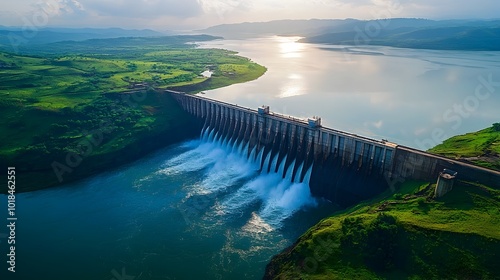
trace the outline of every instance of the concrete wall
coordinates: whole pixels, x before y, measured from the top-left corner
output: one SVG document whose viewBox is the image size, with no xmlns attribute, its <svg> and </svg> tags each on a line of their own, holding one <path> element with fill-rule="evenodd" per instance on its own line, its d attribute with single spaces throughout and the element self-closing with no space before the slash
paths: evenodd
<svg viewBox="0 0 500 280">
<path fill-rule="evenodd" d="M 435 181 L 441 170 L 448 168 L 458 172 L 458 178 L 479 182 L 495 187 L 500 187 L 500 173 L 476 167 L 384 141 L 376 140 L 341 131 L 323 127 L 313 127 L 307 121 L 271 112 L 262 114 L 255 110 L 202 97 L 170 91 L 166 91 L 180 103 L 184 109 L 204 122 L 204 128 L 214 129 L 223 140 L 233 143 L 243 143 L 249 147 L 245 150 L 247 157 L 258 155 L 263 149 L 264 156 L 271 152 L 271 159 L 278 157 L 277 163 L 286 158 L 285 167 L 281 174 L 283 178 L 291 167 L 292 178 L 301 181 L 312 165 L 312 171 L 309 183 L 313 195 L 323 197 L 341 205 L 346 206 L 380 193 L 384 190 L 408 179 Z M 273 169 L 278 172 L 278 167 L 265 163 L 265 156 L 260 161 L 261 168 Z"/>
<path fill-rule="evenodd" d="M 439 156 L 431 154 L 404 146 L 397 146 L 392 173 L 388 176 L 392 178 L 392 182 L 402 181 L 408 179 L 425 180 L 435 182 L 443 169 L 450 169 L 458 172 L 457 179 L 480 183 L 500 190 L 500 172 L 495 171 Z"/>
</svg>

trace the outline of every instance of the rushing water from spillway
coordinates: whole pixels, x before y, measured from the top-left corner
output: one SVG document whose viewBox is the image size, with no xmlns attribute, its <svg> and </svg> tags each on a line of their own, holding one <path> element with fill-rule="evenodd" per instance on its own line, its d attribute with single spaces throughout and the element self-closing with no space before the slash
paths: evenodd
<svg viewBox="0 0 500 280">
<path fill-rule="evenodd" d="M 187 142 L 166 149 L 133 164 L 66 187 L 19 194 L 17 198 L 17 270 L 15 279 L 128 279 L 124 276 L 135 276 L 134 280 L 145 279 L 260 279 L 271 256 L 290 245 L 308 228 L 334 210 L 330 204 L 311 197 L 306 176 L 302 182 L 284 170 L 284 165 L 271 156 L 253 151 L 248 158 L 244 152 L 246 146 L 232 143 L 207 130 L 200 139 Z M 257 162 L 262 160 L 287 176 L 261 171 Z"/>
</svg>

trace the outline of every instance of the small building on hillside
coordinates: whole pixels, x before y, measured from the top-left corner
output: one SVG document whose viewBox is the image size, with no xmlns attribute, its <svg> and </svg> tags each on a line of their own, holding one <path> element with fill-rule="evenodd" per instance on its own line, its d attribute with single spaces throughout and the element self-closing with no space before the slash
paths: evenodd
<svg viewBox="0 0 500 280">
<path fill-rule="evenodd" d="M 444 169 L 439 175 L 436 186 L 435 191 L 434 197 L 437 198 L 444 196 L 447 193 L 452 190 L 455 179 L 458 173 L 454 171 L 449 169 Z"/>
</svg>

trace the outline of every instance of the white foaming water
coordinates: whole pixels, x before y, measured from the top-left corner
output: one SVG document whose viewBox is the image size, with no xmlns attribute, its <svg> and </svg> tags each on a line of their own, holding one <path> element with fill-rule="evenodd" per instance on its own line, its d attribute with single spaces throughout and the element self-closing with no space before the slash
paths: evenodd
<svg viewBox="0 0 500 280">
<path fill-rule="evenodd" d="M 246 184 L 242 189 L 245 190 L 246 200 L 251 201 L 258 199 L 262 202 L 262 206 L 258 213 L 261 218 L 274 228 L 280 228 L 284 220 L 291 216 L 297 211 L 305 207 L 313 206 L 317 205 L 316 200 L 311 196 L 309 187 L 307 183 L 294 183 L 286 179 L 282 179 L 280 174 L 271 173 L 269 174 L 261 174 L 256 178 Z M 246 187 L 254 191 L 249 193 L 245 188 Z"/>
<path fill-rule="evenodd" d="M 200 170 L 206 167 L 215 163 L 219 159 L 225 155 L 225 151 L 216 145 L 212 143 L 203 142 L 199 141 L 193 141 L 186 143 L 185 148 L 191 148 L 191 149 L 169 160 L 164 164 L 165 168 L 157 172 L 162 174 L 170 175 L 187 172 Z"/>
<path fill-rule="evenodd" d="M 300 182 L 300 175 L 302 171 L 303 167 L 303 163 L 302 163 L 297 170 L 297 172 L 294 179 L 294 182 Z"/>
<path fill-rule="evenodd" d="M 229 153 L 231 154 L 224 154 L 216 160 L 214 165 L 207 171 L 206 176 L 200 185 L 200 193 L 210 193 L 224 189 L 233 185 L 238 181 L 244 178 L 246 178 L 254 174 L 258 169 L 253 164 L 248 162 L 243 158 L 235 154 Z"/>
<path fill-rule="evenodd" d="M 272 156 L 270 151 L 265 157 L 262 172 L 258 172 L 263 155 L 263 149 L 257 153 L 255 147 L 250 153 L 250 158 L 247 158 L 249 145 L 243 142 L 238 143 L 234 140 L 223 139 L 219 134 L 207 128 L 202 134 L 200 141 L 193 141 L 184 146 L 189 150 L 165 163 L 165 168 L 158 172 L 166 174 L 175 174 L 206 169 L 206 174 L 203 180 L 190 187 L 188 197 L 194 195 L 202 195 L 221 191 L 233 186 L 240 187 L 232 191 L 212 208 L 214 212 L 214 217 L 240 213 L 250 205 L 256 203 L 261 205 L 259 210 L 252 213 L 252 217 L 242 229 L 246 231 L 266 232 L 281 227 L 283 221 L 291 216 L 297 211 L 306 207 L 316 206 L 316 200 L 311 196 L 308 184 L 312 167 L 308 171 L 302 183 L 293 183 L 292 178 L 292 171 L 295 165 L 295 161 L 285 170 L 286 156 L 278 164 L 278 155 Z M 270 172 L 266 173 L 269 166 L 271 168 Z M 279 172 L 275 174 L 275 171 L 278 166 Z M 281 176 L 286 173 L 284 180 Z M 298 171 L 302 171 L 302 164 Z"/>
<path fill-rule="evenodd" d="M 258 169 L 253 163 L 249 162 L 244 158 L 235 153 L 228 152 L 228 148 L 223 146 L 218 142 L 192 141 L 183 147 L 191 149 L 168 161 L 164 164 L 165 168 L 157 172 L 163 174 L 170 175 L 207 169 L 205 178 L 191 189 L 190 195 L 197 194 L 209 194 L 226 188 L 233 185 L 239 180 L 250 176 L 255 173 Z"/>
<path fill-rule="evenodd" d="M 272 226 L 264 221 L 257 213 L 253 212 L 252 211 L 252 215 L 250 219 L 245 226 L 242 227 L 243 231 L 253 233 L 265 233 L 270 232 L 274 230 Z"/>
</svg>

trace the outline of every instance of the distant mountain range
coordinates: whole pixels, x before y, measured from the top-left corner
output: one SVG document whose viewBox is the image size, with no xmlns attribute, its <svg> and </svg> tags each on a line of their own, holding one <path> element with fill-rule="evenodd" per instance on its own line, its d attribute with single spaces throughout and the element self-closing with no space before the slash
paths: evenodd
<svg viewBox="0 0 500 280">
<path fill-rule="evenodd" d="M 407 48 L 449 50 L 463 50 L 486 51 L 500 51 L 500 27 L 493 28 L 481 27 L 444 27 L 438 28 L 430 27 L 422 29 L 406 28 L 401 28 L 393 30 L 381 30 L 377 36 L 369 36 L 365 33 L 353 31 L 349 32 L 328 33 L 323 35 L 308 37 L 301 40 L 301 42 L 340 45 L 380 45 Z"/>
<path fill-rule="evenodd" d="M 448 50 L 475 50 L 500 51 L 500 20 L 446 20 L 440 21 L 410 18 L 395 18 L 378 20 L 336 19 L 286 20 L 279 20 L 275 21 L 218 25 L 206 29 L 194 31 L 198 34 L 205 34 L 223 37 L 227 39 L 242 39 L 275 35 L 304 37 L 300 42 L 340 45 L 380 45 L 397 47 Z M 11 52 L 57 42 L 66 42 L 83 41 L 91 39 L 131 38 L 136 37 L 161 37 L 167 35 L 174 35 L 174 32 L 160 32 L 148 29 L 140 30 L 129 30 L 118 28 L 43 28 L 38 30 L 24 29 L 20 27 L 8 27 L 0 26 L 0 49 Z"/>
<path fill-rule="evenodd" d="M 44 44 L 24 45 L 18 48 L 18 53 L 25 55 L 43 56 L 46 57 L 65 55 L 94 55 L 97 53 L 101 56 L 117 55 L 123 57 L 128 56 L 132 58 L 136 56 L 138 52 L 146 50 L 161 50 L 179 48 L 184 49 L 188 48 L 185 44 L 193 42 L 198 42 L 214 40 L 224 38 L 208 35 L 173 35 L 171 36 L 135 37 L 103 38 L 105 39 L 91 39 L 80 41 L 62 41 Z M 0 47 L 0 51 L 12 52 L 12 50 Z"/>
<path fill-rule="evenodd" d="M 240 39 L 273 35 L 298 36 L 305 37 L 301 42 L 342 45 L 381 45 L 399 47 L 450 50 L 483 50 L 496 51 L 500 50 L 500 20 L 448 20 L 438 21 L 422 19 L 401 18 L 373 20 L 358 20 L 354 19 L 336 20 L 320 20 L 316 19 L 310 20 L 283 20 L 267 22 L 232 24 L 220 25 L 201 30 L 199 32 L 212 35 L 222 36 L 228 39 Z"/>
<path fill-rule="evenodd" d="M 224 24 L 211 27 L 201 30 L 197 32 L 226 37 L 226 39 L 241 39 L 255 37 L 259 37 L 267 35 L 293 35 L 304 36 L 325 34 L 328 28 L 338 28 L 342 25 L 358 21 L 353 19 L 341 20 L 327 20 L 314 19 L 310 20 L 281 20 L 266 22 L 249 22 L 234 24 Z"/>
<path fill-rule="evenodd" d="M 141 30 L 127 30 L 119 28 L 107 28 L 103 29 L 93 28 L 51 28 L 33 29 L 17 27 L 8 27 L 0 26 L 0 48 L 9 51 L 13 51 L 26 46 L 38 45 L 64 41 L 82 41 L 90 39 L 103 39 L 125 37 L 153 37 L 171 35 L 167 32 L 159 32 L 147 29 Z"/>
</svg>

